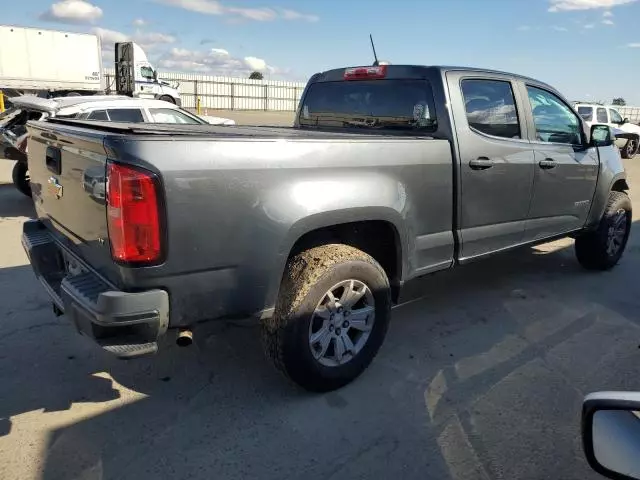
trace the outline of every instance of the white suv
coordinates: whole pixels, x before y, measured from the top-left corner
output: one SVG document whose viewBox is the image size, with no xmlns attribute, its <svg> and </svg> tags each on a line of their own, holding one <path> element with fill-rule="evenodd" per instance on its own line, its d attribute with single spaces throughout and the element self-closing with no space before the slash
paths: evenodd
<svg viewBox="0 0 640 480">
<path fill-rule="evenodd" d="M 638 152 L 638 147 L 640 144 L 640 126 L 630 123 L 627 119 L 622 117 L 617 110 L 613 107 L 594 104 L 583 104 L 579 103 L 574 105 L 580 115 L 590 127 L 594 124 L 606 124 L 613 128 L 617 138 L 616 143 L 620 149 L 623 158 L 633 158 Z"/>
</svg>

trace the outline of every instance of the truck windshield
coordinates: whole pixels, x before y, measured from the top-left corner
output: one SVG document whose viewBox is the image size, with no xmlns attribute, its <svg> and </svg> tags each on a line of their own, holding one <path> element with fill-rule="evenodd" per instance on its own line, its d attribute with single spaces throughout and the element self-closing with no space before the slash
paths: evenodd
<svg viewBox="0 0 640 480">
<path fill-rule="evenodd" d="M 425 133 L 434 132 L 437 127 L 432 89 L 427 80 L 389 79 L 381 80 L 322 82 L 311 84 L 305 96 L 300 112 L 299 125 L 307 127 L 334 127 L 376 129 L 390 129 Z"/>
</svg>

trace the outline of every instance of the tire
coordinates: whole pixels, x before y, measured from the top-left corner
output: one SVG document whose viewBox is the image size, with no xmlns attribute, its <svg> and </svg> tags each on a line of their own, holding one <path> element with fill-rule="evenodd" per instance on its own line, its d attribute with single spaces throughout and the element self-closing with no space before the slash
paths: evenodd
<svg viewBox="0 0 640 480">
<path fill-rule="evenodd" d="M 29 174 L 28 169 L 28 165 L 22 161 L 18 161 L 14 166 L 12 172 L 12 180 L 14 185 L 20 192 L 29 197 L 33 196 L 32 195 Z"/>
<path fill-rule="evenodd" d="M 265 353 L 273 362 L 277 369 L 305 389 L 316 392 L 331 391 L 346 385 L 359 376 L 370 364 L 383 342 L 388 328 L 391 310 L 391 298 L 388 278 L 381 266 L 369 255 L 353 247 L 340 244 L 331 244 L 309 249 L 294 256 L 288 261 L 273 317 L 262 324 L 262 340 Z M 350 302 L 344 300 L 344 311 L 340 305 L 348 287 L 358 301 L 348 306 Z M 321 304 L 330 302 L 328 294 L 332 290 L 336 301 L 325 310 Z M 312 345 L 311 335 L 320 335 L 321 331 L 325 333 L 320 340 Z M 336 361 L 343 346 L 345 351 L 341 363 Z"/>
<path fill-rule="evenodd" d="M 629 159 L 633 158 L 637 154 L 638 150 L 639 144 L 637 140 L 629 139 L 621 150 L 621 154 L 622 158 Z"/>
<path fill-rule="evenodd" d="M 617 264 L 624 252 L 630 232 L 632 220 L 632 208 L 630 198 L 623 192 L 611 191 L 609 196 L 604 214 L 596 230 L 588 232 L 576 238 L 575 245 L 576 256 L 580 264 L 585 268 L 591 270 L 609 270 Z M 611 238 L 618 232 L 618 242 Z"/>
<path fill-rule="evenodd" d="M 75 92 L 71 91 L 73 92 L 69 92 L 64 96 L 69 97 L 76 97 L 81 96 L 81 94 L 77 92 Z"/>
<path fill-rule="evenodd" d="M 165 101 L 171 103 L 175 105 L 176 103 L 174 99 L 170 96 L 166 95 L 163 95 L 159 97 L 159 100 Z"/>
</svg>

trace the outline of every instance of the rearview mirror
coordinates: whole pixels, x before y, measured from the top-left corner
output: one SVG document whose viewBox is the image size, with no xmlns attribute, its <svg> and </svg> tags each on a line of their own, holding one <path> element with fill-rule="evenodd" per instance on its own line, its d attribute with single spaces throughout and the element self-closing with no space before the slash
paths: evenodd
<svg viewBox="0 0 640 480">
<path fill-rule="evenodd" d="M 611 479 L 634 480 L 640 479 L 640 392 L 600 392 L 588 395 L 584 400 L 582 414 L 582 432 L 583 448 L 589 465 L 597 472 Z"/>
<path fill-rule="evenodd" d="M 600 124 L 592 125 L 590 134 L 591 142 L 590 141 L 591 146 L 599 147 L 603 147 L 612 145 L 614 141 L 614 136 L 609 126 Z"/>
</svg>

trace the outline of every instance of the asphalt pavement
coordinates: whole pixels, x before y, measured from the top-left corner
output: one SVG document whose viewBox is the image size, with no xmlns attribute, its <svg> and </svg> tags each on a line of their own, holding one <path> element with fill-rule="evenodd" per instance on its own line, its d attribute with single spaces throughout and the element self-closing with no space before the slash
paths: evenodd
<svg viewBox="0 0 640 480">
<path fill-rule="evenodd" d="M 42 287 L 35 278 L 20 245 L 21 223 L 34 214 L 30 201 L 8 184 L 0 187 L 0 479 L 120 480 L 149 478 L 176 479 L 452 479 L 596 479 L 583 458 L 579 433 L 581 400 L 586 393 L 599 390 L 640 390 L 640 299 L 637 273 L 640 268 L 640 232 L 636 223 L 625 256 L 614 270 L 604 273 L 585 272 L 577 265 L 570 240 L 528 248 L 424 279 L 422 287 L 426 297 L 395 309 L 387 340 L 376 360 L 360 379 L 339 391 L 322 395 L 305 393 L 282 378 L 262 356 L 256 327 L 246 323 L 215 323 L 196 331 L 196 345 L 181 350 L 169 338 L 157 356 L 133 361 L 117 361 L 78 335 L 64 317 L 56 318 Z M 640 189 L 640 157 L 627 162 L 632 190 Z M 0 183 L 9 181 L 11 162 L 0 160 Z M 636 221 L 640 212 L 640 204 L 635 201 Z"/>
</svg>

